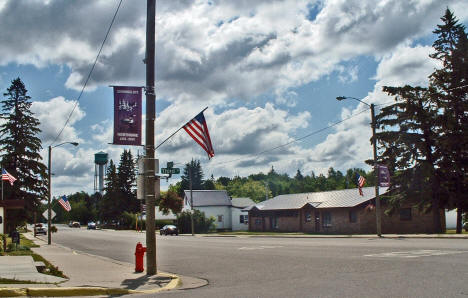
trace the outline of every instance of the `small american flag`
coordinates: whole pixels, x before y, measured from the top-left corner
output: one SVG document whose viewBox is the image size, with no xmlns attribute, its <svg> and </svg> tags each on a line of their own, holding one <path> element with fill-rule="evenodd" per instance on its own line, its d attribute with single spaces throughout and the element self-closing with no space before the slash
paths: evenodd
<svg viewBox="0 0 468 298">
<path fill-rule="evenodd" d="M 214 151 L 212 145 L 205 118 L 202 111 L 191 120 L 183 126 L 183 128 L 207 153 L 209 159 L 214 157 Z"/>
<path fill-rule="evenodd" d="M 66 196 L 62 196 L 58 201 L 59 204 L 68 212 L 70 212 L 71 208 L 70 202 L 67 200 Z"/>
<path fill-rule="evenodd" d="M 5 180 L 10 182 L 11 186 L 13 186 L 13 184 L 17 179 L 6 171 L 5 169 L 2 169 L 2 180 Z"/>
<path fill-rule="evenodd" d="M 362 188 L 366 181 L 366 179 L 362 176 L 358 174 L 360 173 L 356 173 L 357 182 L 359 191 L 359 193 L 362 197 L 363 195 Z"/>
</svg>

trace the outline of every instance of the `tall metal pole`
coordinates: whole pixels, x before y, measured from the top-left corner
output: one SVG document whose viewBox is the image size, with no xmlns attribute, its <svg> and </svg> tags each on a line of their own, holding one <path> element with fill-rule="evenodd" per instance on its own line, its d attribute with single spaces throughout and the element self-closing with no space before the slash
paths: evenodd
<svg viewBox="0 0 468 298">
<path fill-rule="evenodd" d="M 146 47 L 146 55 L 145 59 L 146 67 L 146 137 L 145 135 L 146 150 L 145 167 L 146 171 L 145 175 L 146 203 L 146 210 L 147 214 L 146 223 L 146 237 L 147 257 L 146 262 L 148 275 L 153 275 L 157 273 L 156 252 L 155 217 L 155 153 L 154 142 L 155 102 L 155 92 L 154 88 L 155 76 L 155 26 L 156 0 L 147 0 Z"/>
<path fill-rule="evenodd" d="M 376 133 L 376 129 L 374 104 L 370 104 L 371 111 L 372 129 L 373 151 L 374 165 L 375 185 L 375 189 L 376 211 L 376 224 L 377 234 L 380 238 L 381 236 L 381 209 L 379 195 L 379 180 L 378 173 L 377 156 L 376 139 L 375 135 Z"/>
<path fill-rule="evenodd" d="M 191 214 L 191 226 L 192 236 L 194 236 L 194 216 L 193 203 L 193 199 L 192 182 L 192 170 L 191 166 L 192 166 L 190 163 L 189 170 L 189 178 L 190 196 Z"/>
<path fill-rule="evenodd" d="M 50 146 L 48 146 L 48 231 L 47 229 L 48 237 L 48 245 L 52 244 L 51 243 L 51 153 L 52 147 Z"/>
</svg>

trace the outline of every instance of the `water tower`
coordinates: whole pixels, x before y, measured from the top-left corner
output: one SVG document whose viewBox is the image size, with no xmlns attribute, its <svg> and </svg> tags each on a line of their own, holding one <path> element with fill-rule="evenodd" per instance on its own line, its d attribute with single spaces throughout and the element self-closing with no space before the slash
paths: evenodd
<svg viewBox="0 0 468 298">
<path fill-rule="evenodd" d="M 104 189 L 104 173 L 107 171 L 108 154 L 102 151 L 95 154 L 95 169 L 94 188 L 95 192 L 98 192 L 102 194 Z"/>
</svg>

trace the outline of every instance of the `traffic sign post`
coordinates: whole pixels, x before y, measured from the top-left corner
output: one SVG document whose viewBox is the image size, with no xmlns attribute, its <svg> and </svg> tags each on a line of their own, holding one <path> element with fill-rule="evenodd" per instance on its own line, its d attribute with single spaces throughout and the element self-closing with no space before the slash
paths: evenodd
<svg viewBox="0 0 468 298">
<path fill-rule="evenodd" d="M 47 210 L 43 212 L 42 214 L 48 221 L 48 210 Z M 56 215 L 56 214 L 52 209 L 51 211 L 51 219 L 55 217 Z"/>
</svg>

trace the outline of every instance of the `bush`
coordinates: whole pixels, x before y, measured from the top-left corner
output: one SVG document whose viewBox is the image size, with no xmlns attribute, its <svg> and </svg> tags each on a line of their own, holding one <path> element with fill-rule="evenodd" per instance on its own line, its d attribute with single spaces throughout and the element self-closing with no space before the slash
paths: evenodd
<svg viewBox="0 0 468 298">
<path fill-rule="evenodd" d="M 194 228 L 196 233 L 205 233 L 213 229 L 214 229 L 214 223 L 215 219 L 213 217 L 209 218 L 206 218 L 204 213 L 198 210 L 194 210 Z M 180 213 L 177 217 L 177 222 L 179 233 L 191 233 L 191 211 L 185 211 Z"/>
</svg>

